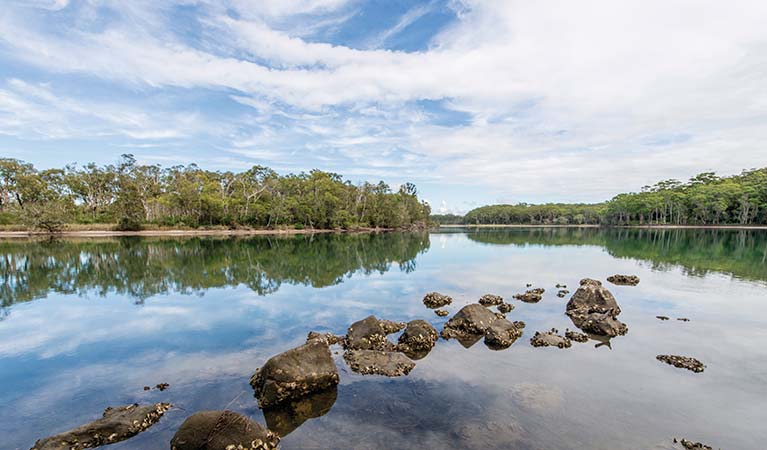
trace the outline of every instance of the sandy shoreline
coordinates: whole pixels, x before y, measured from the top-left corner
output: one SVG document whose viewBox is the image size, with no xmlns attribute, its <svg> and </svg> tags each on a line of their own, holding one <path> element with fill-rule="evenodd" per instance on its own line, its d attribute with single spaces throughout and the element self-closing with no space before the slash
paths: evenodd
<svg viewBox="0 0 767 450">
<path fill-rule="evenodd" d="M 63 231 L 59 233 L 52 233 L 32 231 L 0 231 L 0 238 L 21 238 L 54 236 L 59 237 L 95 237 L 162 236 L 240 236 L 263 235 L 299 235 L 335 233 L 339 234 L 360 233 L 370 233 L 394 231 L 390 229 L 374 229 L 341 230 L 325 229 L 277 229 L 273 230 L 263 229 L 240 229 L 228 230 L 224 229 L 206 230 L 175 230 L 171 229 L 165 230 L 122 231 L 102 230 L 77 230 Z"/>
<path fill-rule="evenodd" d="M 591 224 L 577 225 L 535 224 L 537 225 L 523 224 L 501 224 L 493 225 L 489 224 L 467 225 L 451 225 L 440 225 L 440 228 L 620 228 L 643 229 L 720 229 L 724 230 L 728 229 L 737 230 L 767 230 L 767 226 L 763 225 L 639 225 L 617 226 L 604 226 Z"/>
</svg>

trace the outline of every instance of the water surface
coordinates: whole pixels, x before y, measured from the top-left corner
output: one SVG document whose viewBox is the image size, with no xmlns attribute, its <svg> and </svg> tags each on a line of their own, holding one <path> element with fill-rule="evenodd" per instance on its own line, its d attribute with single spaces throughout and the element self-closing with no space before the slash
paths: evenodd
<svg viewBox="0 0 767 450">
<path fill-rule="evenodd" d="M 165 449 L 180 423 L 195 410 L 228 408 L 283 428 L 283 449 L 401 449 L 406 448 L 631 449 L 670 448 L 672 437 L 685 437 L 727 449 L 760 449 L 767 438 L 763 425 L 767 417 L 767 233 L 762 231 L 704 230 L 464 229 L 445 232 L 234 238 L 146 238 L 0 241 L 0 406 L 0 449 L 28 449 L 36 439 L 94 420 L 107 405 L 169 401 L 178 407 L 146 432 L 109 449 Z M 524 336 L 505 351 L 491 351 L 480 342 L 467 349 L 455 341 L 443 341 L 407 376 L 395 379 L 351 374 L 339 355 L 335 355 L 342 379 L 337 391 L 306 400 L 305 409 L 320 417 L 264 416 L 257 406 L 247 379 L 268 357 L 302 343 L 310 330 L 344 333 L 349 324 L 370 314 L 393 320 L 427 319 L 439 329 L 445 321 L 420 303 L 424 293 L 435 290 L 455 297 L 450 313 L 490 292 L 510 298 L 529 283 L 548 289 L 539 304 L 517 303 L 508 318 L 527 322 Z M 604 346 L 594 340 L 565 350 L 531 347 L 528 340 L 536 330 L 572 327 L 554 285 L 565 282 L 573 291 L 581 277 L 603 279 L 614 273 L 638 274 L 642 281 L 637 287 L 607 285 L 617 298 L 630 332 Z M 700 375 L 657 362 L 654 355 L 663 353 L 691 355 L 708 365 Z M 165 392 L 141 388 L 163 382 L 171 384 Z M 655 315 L 670 315 L 671 321 L 658 321 Z"/>
</svg>

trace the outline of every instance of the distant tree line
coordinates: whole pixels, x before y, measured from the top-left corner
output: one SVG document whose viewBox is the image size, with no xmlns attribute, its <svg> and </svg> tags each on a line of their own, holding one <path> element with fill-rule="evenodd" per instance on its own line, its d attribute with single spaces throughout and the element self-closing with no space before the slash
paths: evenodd
<svg viewBox="0 0 767 450">
<path fill-rule="evenodd" d="M 254 166 L 242 172 L 204 170 L 195 164 L 163 168 L 158 165 L 139 165 L 132 155 L 123 155 L 118 164 L 101 166 L 92 163 L 81 166 L 70 165 L 62 169 L 37 170 L 33 165 L 16 159 L 0 158 L 0 224 L 23 224 L 52 231 L 67 223 L 117 223 L 118 229 L 137 230 L 144 224 L 197 227 L 218 225 L 266 228 L 289 226 L 322 229 L 367 227 L 390 228 L 410 227 L 427 223 L 430 212 L 430 206 L 418 198 L 416 187 L 410 182 L 393 191 L 385 182 L 353 184 L 338 174 L 314 170 L 308 173 L 280 175 L 268 167 Z"/>
<path fill-rule="evenodd" d="M 736 225 L 767 224 L 767 168 L 745 170 L 740 174 L 722 178 L 711 172 L 700 173 L 685 183 L 673 179 L 662 181 L 652 186 L 645 186 L 640 192 L 620 194 L 607 202 L 595 204 L 569 204 L 553 203 L 536 205 L 522 203 L 514 205 L 490 205 L 471 210 L 463 217 L 452 215 L 434 215 L 431 220 L 443 224 L 553 224 L 656 225 L 672 224 L 677 225 Z"/>
</svg>

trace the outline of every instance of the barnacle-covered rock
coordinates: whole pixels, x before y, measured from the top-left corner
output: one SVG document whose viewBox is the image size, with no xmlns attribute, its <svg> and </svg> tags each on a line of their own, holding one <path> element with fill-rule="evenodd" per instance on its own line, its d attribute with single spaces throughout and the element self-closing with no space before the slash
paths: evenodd
<svg viewBox="0 0 767 450">
<path fill-rule="evenodd" d="M 462 338 L 471 335 L 476 335 L 481 337 L 494 321 L 498 319 L 495 314 L 486 308 L 478 304 L 470 304 L 465 306 L 446 322 L 440 336 L 446 339 L 455 338 Z"/>
<path fill-rule="evenodd" d="M 574 331 L 567 329 L 564 336 L 572 341 L 583 343 L 587 342 L 589 340 L 589 336 L 587 334 Z"/>
<path fill-rule="evenodd" d="M 616 285 L 620 285 L 635 286 L 639 284 L 640 280 L 638 276 L 632 275 L 626 275 L 616 274 L 607 278 L 607 281 Z"/>
<path fill-rule="evenodd" d="M 400 352 L 383 351 L 373 350 L 349 350 L 344 353 L 344 359 L 347 363 L 353 372 L 365 375 L 381 375 L 392 377 L 406 375 L 415 367 L 415 363 L 404 354 Z"/>
<path fill-rule="evenodd" d="M 436 292 L 431 292 L 426 295 L 423 300 L 424 305 L 432 309 L 443 307 L 448 305 L 452 303 L 452 297 Z"/>
<path fill-rule="evenodd" d="M 279 436 L 263 427 L 254 421 L 240 414 L 230 411 L 203 411 L 193 414 L 184 421 L 171 440 L 171 450 L 271 450 L 276 448 L 280 440 Z"/>
<path fill-rule="evenodd" d="M 700 361 L 694 358 L 690 357 L 674 355 L 659 355 L 655 357 L 658 360 L 674 366 L 678 368 L 683 368 L 694 372 L 699 373 L 703 372 L 706 366 Z"/>
<path fill-rule="evenodd" d="M 517 294 L 512 297 L 516 299 L 524 302 L 531 303 L 537 303 L 542 299 L 542 295 L 546 290 L 542 288 L 534 288 L 536 289 L 531 289 L 522 294 Z"/>
<path fill-rule="evenodd" d="M 553 346 L 562 349 L 571 347 L 571 341 L 567 337 L 559 335 L 557 329 L 552 328 L 550 331 L 544 332 L 536 332 L 531 341 L 531 345 L 535 347 L 544 347 Z"/>
<path fill-rule="evenodd" d="M 265 408 L 279 404 L 287 400 L 296 399 L 317 391 L 327 389 L 340 383 L 337 369 L 332 359 L 328 343 L 321 339 L 310 340 L 303 345 L 272 357 L 251 377 L 250 383 L 253 388 L 260 408 Z"/>
<path fill-rule="evenodd" d="M 388 341 L 386 336 L 401 330 L 405 327 L 404 323 L 385 320 L 380 320 L 372 315 L 364 319 L 353 323 L 348 329 L 346 337 L 344 341 L 345 348 L 359 350 L 393 350 L 395 345 Z"/>
<path fill-rule="evenodd" d="M 435 328 L 426 321 L 418 319 L 408 322 L 404 332 L 400 336 L 398 341 L 397 350 L 404 353 L 411 358 L 420 359 L 426 355 L 434 346 L 438 338 L 438 334 Z"/>
<path fill-rule="evenodd" d="M 505 314 L 510 312 L 516 307 L 512 304 L 508 303 L 503 302 L 505 303 L 500 303 L 497 307 L 498 311 L 501 313 Z"/>
<path fill-rule="evenodd" d="M 145 430 L 160 420 L 164 413 L 172 407 L 169 403 L 157 403 L 157 404 L 141 406 L 137 404 L 105 408 L 102 418 L 69 431 L 46 438 L 38 440 L 31 450 L 78 450 L 110 444 L 125 440 Z"/>
<path fill-rule="evenodd" d="M 510 346 L 522 335 L 525 323 L 521 321 L 512 322 L 506 319 L 496 319 L 488 328 L 485 333 L 484 343 L 489 347 L 496 350 L 508 348 Z"/>
<path fill-rule="evenodd" d="M 479 299 L 479 303 L 484 306 L 490 306 L 499 305 L 503 302 L 503 298 L 500 296 L 492 294 L 485 294 Z"/>
</svg>

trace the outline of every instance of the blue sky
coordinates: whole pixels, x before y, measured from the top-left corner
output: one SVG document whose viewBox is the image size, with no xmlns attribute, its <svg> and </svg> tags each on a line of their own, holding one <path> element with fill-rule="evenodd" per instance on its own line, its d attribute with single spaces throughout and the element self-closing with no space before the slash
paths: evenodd
<svg viewBox="0 0 767 450">
<path fill-rule="evenodd" d="M 765 165 L 767 154 L 767 1 L 577 1 L 379 0 L 6 0 L 0 12 L 0 156 L 20 158 L 45 168 L 75 162 L 113 163 L 123 153 L 133 153 L 140 162 L 167 165 L 195 163 L 210 169 L 243 170 L 254 164 L 267 165 L 283 173 L 317 169 L 339 172 L 354 181 L 414 182 L 436 211 L 464 212 L 478 205 L 497 202 L 598 201 L 667 178 L 685 179 L 707 169 L 727 174 Z"/>
</svg>

